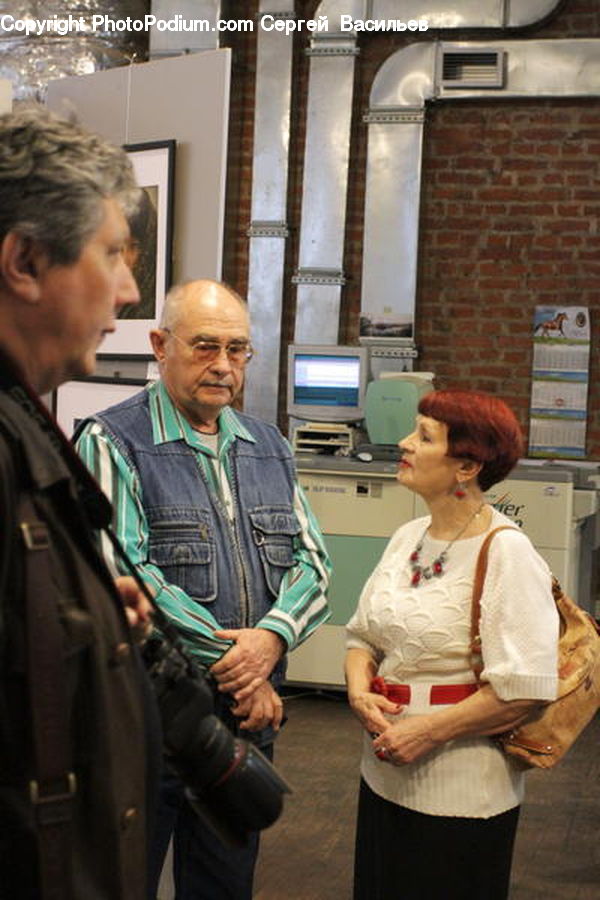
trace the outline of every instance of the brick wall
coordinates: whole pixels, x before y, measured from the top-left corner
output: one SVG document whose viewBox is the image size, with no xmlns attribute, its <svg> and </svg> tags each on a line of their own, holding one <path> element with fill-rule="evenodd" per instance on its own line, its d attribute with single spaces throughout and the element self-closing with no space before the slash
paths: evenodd
<svg viewBox="0 0 600 900">
<path fill-rule="evenodd" d="M 448 101 L 428 107 L 424 147 L 416 327 L 416 338 L 421 354 L 417 367 L 438 373 L 438 386 L 468 386 L 500 393 L 516 410 L 526 428 L 529 403 L 533 309 L 539 303 L 585 305 L 592 311 L 593 341 L 587 455 L 600 459 L 600 374 L 598 344 L 600 325 L 600 99 L 551 100 Z M 346 237 L 345 270 L 347 280 L 342 303 L 341 340 L 354 341 L 358 336 L 367 127 L 361 121 L 375 73 L 385 58 L 408 42 L 401 35 L 379 34 L 365 37 L 357 63 Z M 237 196 L 228 206 L 225 276 L 243 291 L 247 283 L 247 227 L 249 220 L 252 106 L 255 65 L 255 36 L 235 36 L 230 195 L 236 184 Z M 295 40 L 293 121 L 288 222 L 292 230 L 287 249 L 287 288 L 284 303 L 284 334 L 291 340 L 296 298 L 290 280 L 296 260 L 302 179 L 302 160 L 308 62 L 304 55 L 305 35 Z M 511 34 L 509 38 L 600 37 L 600 2 L 596 0 L 566 0 L 559 13 L 542 26 Z M 473 32 L 435 34 L 449 40 L 474 40 Z M 317 2 L 297 3 L 298 15 L 312 15 Z M 497 32 L 477 38 L 499 39 Z"/>
<path fill-rule="evenodd" d="M 430 114 L 425 141 L 416 334 L 422 353 L 419 366 L 437 372 L 441 386 L 474 386 L 504 395 L 526 423 L 529 406 L 533 311 L 536 304 L 582 305 L 591 308 L 594 331 L 588 445 L 590 455 L 600 456 L 600 397 L 598 347 L 600 300 L 600 100 L 549 100 L 537 102 L 465 103 L 439 104 Z"/>
</svg>

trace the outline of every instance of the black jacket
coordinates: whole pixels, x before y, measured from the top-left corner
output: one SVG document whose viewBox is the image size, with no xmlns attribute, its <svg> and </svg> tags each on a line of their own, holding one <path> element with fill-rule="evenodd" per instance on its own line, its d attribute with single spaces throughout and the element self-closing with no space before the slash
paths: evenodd
<svg viewBox="0 0 600 900">
<path fill-rule="evenodd" d="M 25 609 L 25 551 L 16 514 L 21 493 L 29 492 L 39 519 L 46 524 L 50 535 L 50 582 L 38 602 L 56 604 L 60 610 L 67 684 L 69 735 L 77 787 L 75 796 L 70 861 L 65 873 L 73 900 L 144 900 L 146 863 L 146 787 L 156 761 L 148 748 L 152 746 L 153 712 L 136 648 L 132 645 L 126 618 L 110 574 L 98 554 L 78 492 L 76 472 L 57 440 L 33 405 L 27 410 L 27 390 L 17 385 L 18 397 L 26 402 L 15 402 L 15 386 L 9 386 L 14 374 L 0 362 L 0 900 L 40 900 L 34 811 L 29 796 L 29 783 L 36 773 L 32 756 L 31 713 L 28 691 Z"/>
</svg>

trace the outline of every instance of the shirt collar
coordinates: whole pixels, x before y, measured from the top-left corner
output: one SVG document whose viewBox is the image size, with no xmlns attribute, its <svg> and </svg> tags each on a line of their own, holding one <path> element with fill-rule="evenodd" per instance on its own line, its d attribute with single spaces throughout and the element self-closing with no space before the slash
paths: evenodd
<svg viewBox="0 0 600 900">
<path fill-rule="evenodd" d="M 192 427 L 184 416 L 176 407 L 170 397 L 162 381 L 160 379 L 148 388 L 154 445 L 157 445 L 171 441 L 182 440 L 195 449 L 206 450 L 198 433 Z M 255 439 L 244 426 L 231 407 L 225 406 L 218 417 L 219 432 L 221 437 L 220 444 L 223 448 L 237 438 L 255 443 Z"/>
</svg>

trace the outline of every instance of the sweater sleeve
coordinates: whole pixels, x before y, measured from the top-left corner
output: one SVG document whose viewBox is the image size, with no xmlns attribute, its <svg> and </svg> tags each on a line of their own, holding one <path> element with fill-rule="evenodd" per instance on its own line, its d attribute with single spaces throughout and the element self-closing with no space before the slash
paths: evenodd
<svg viewBox="0 0 600 900">
<path fill-rule="evenodd" d="M 481 624 L 480 629 L 484 667 L 481 678 L 491 684 L 498 697 L 505 701 L 520 699 L 552 700 L 556 698 L 558 685 L 557 675 L 559 619 L 551 588 L 551 574 L 547 564 L 534 548 L 525 534 L 514 529 L 501 532 L 493 538 L 489 553 L 488 566 L 481 601 Z"/>
</svg>

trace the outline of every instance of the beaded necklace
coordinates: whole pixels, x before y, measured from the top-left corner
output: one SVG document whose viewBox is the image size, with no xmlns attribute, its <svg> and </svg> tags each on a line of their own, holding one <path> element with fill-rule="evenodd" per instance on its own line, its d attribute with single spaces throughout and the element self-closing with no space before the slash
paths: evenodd
<svg viewBox="0 0 600 900">
<path fill-rule="evenodd" d="M 444 567 L 447 557 L 448 552 L 452 546 L 462 535 L 470 524 L 480 513 L 486 503 L 482 503 L 479 507 L 466 522 L 459 531 L 430 564 L 423 566 L 419 562 L 424 540 L 429 529 L 430 525 L 427 526 L 420 539 L 409 557 L 409 562 L 412 574 L 411 579 L 411 586 L 416 587 L 421 583 L 422 579 L 428 580 L 434 577 L 441 577 L 444 573 Z"/>
</svg>

